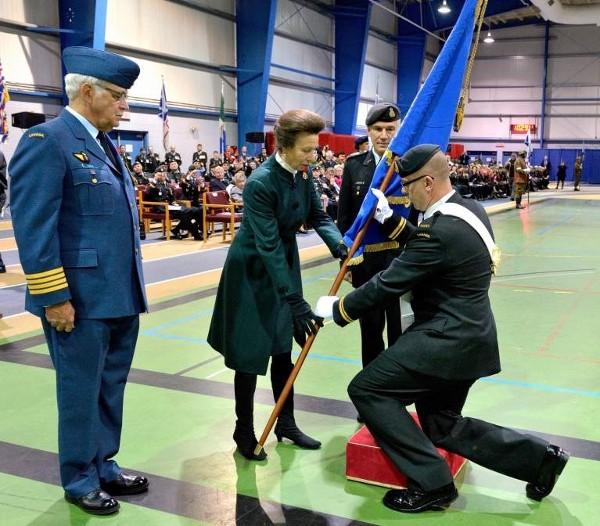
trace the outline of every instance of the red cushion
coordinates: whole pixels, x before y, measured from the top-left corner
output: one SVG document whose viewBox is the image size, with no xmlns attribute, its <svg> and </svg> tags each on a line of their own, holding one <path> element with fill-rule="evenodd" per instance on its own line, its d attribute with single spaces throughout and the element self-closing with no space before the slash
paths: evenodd
<svg viewBox="0 0 600 526">
<path fill-rule="evenodd" d="M 348 479 L 393 488 L 407 488 L 407 477 L 398 470 L 389 458 L 380 448 L 366 426 L 362 426 L 349 440 L 346 449 L 346 475 Z M 438 452 L 444 457 L 450 468 L 451 472 L 454 478 L 466 462 L 463 457 L 438 448 Z M 414 419 L 418 422 L 416 415 L 411 414 Z"/>
</svg>

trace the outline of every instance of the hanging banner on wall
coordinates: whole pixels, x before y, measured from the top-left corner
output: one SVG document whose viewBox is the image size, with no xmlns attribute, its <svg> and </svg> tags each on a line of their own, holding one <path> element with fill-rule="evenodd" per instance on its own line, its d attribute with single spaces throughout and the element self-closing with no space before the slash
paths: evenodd
<svg viewBox="0 0 600 526">
<path fill-rule="evenodd" d="M 510 127 L 510 133 L 513 134 L 525 134 L 529 132 L 532 133 L 536 133 L 536 125 L 534 124 L 511 124 Z"/>
</svg>

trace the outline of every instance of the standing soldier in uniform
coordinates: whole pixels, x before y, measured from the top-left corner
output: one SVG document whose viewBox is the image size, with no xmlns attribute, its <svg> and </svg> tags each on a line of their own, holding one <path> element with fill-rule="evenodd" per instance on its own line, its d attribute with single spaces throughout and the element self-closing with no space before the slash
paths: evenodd
<svg viewBox="0 0 600 526">
<path fill-rule="evenodd" d="M 30 129 L 21 139 L 10 164 L 12 206 L 14 231 L 27 284 L 26 309 L 40 317 L 56 374 L 58 414 L 58 454 L 61 481 L 67 501 L 92 514 L 105 515 L 117 512 L 120 506 L 114 496 L 136 494 L 148 490 L 148 478 L 124 473 L 113 458 L 119 452 L 122 424 L 124 391 L 138 336 L 139 313 L 147 310 L 138 229 L 139 222 L 132 181 L 108 135 L 128 109 L 127 92 L 139 75 L 139 65 L 118 55 L 85 47 L 71 47 L 64 50 L 63 59 L 66 69 L 65 88 L 70 104 L 53 120 Z M 38 184 L 43 173 L 44 184 Z"/>
<path fill-rule="evenodd" d="M 582 158 L 578 156 L 575 160 L 574 169 L 574 191 L 580 191 L 580 187 L 579 189 L 581 179 L 582 169 Z"/>
<path fill-rule="evenodd" d="M 382 103 L 372 107 L 368 113 L 365 121 L 370 139 L 373 146 L 371 150 L 360 151 L 349 156 L 345 162 L 338 204 L 338 228 L 344 235 L 354 222 L 371 184 L 376 167 L 398 129 L 400 116 L 400 112 L 397 106 L 391 103 Z M 401 334 L 400 307 L 398 299 L 372 309 L 360 319 L 362 359 L 364 368 L 386 348 L 383 335 L 387 320 L 387 346 L 392 345 Z M 395 229 L 391 236 L 385 231 L 385 237 L 389 240 L 378 251 L 364 251 L 362 263 L 350 266 L 352 287 L 358 288 L 376 274 L 387 268 L 400 251 L 399 237 L 404 235 L 402 229 Z"/>
<path fill-rule="evenodd" d="M 529 180 L 529 169 L 525 160 L 527 153 L 525 149 L 518 152 L 518 156 L 514 164 L 515 172 L 514 182 L 515 186 L 515 197 L 516 209 L 521 209 L 525 208 L 521 203 L 523 194 L 525 193 Z"/>
<path fill-rule="evenodd" d="M 194 164 L 198 163 L 197 167 L 203 175 L 206 171 L 208 162 L 208 158 L 207 153 L 203 151 L 203 147 L 202 143 L 197 145 L 197 150 L 193 153 L 192 162 Z"/>
</svg>

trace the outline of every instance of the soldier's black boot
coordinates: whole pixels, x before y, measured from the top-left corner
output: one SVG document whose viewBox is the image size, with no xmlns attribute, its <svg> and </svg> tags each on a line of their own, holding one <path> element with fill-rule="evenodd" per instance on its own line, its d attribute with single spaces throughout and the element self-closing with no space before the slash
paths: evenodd
<svg viewBox="0 0 600 526">
<path fill-rule="evenodd" d="M 288 396 L 277 421 L 274 432 L 279 442 L 286 438 L 290 440 L 300 447 L 307 449 L 319 449 L 322 443 L 305 434 L 297 427 L 294 416 L 293 387 Z M 287 380 L 293 368 L 291 360 L 291 353 L 286 353 L 281 355 L 273 356 L 271 367 L 271 380 L 274 399 L 276 403 L 283 390 Z"/>
<path fill-rule="evenodd" d="M 256 375 L 238 372 L 236 371 L 234 381 L 235 399 L 236 425 L 233 437 L 239 451 L 246 459 L 259 461 L 265 459 L 267 455 L 263 448 L 257 456 L 254 451 L 258 443 L 256 438 L 253 426 L 253 418 L 254 396 L 257 379 Z"/>
</svg>

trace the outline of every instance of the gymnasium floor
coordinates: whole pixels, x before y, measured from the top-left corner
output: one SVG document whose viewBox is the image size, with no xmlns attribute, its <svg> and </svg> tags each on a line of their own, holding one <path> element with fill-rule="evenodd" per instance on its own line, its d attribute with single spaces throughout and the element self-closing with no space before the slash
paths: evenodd
<svg viewBox="0 0 600 526">
<path fill-rule="evenodd" d="M 163 242 L 152 233 L 144 245 L 145 269 L 152 312 L 143 316 L 141 334 L 126 394 L 124 431 L 119 462 L 126 469 L 147 474 L 152 482 L 149 494 L 119 498 L 123 508 L 116 517 L 92 517 L 65 503 L 58 479 L 56 447 L 56 415 L 53 372 L 37 319 L 23 312 L 24 281 L 9 220 L 0 221 L 0 248 L 9 272 L 0 276 L 0 397 L 0 526 L 125 525 L 129 526 L 248 525 L 352 525 L 433 524 L 490 525 L 600 525 L 600 389 L 598 329 L 600 325 L 600 188 L 584 186 L 582 192 L 548 190 L 531 194 L 531 207 L 518 212 L 508 200 L 486 201 L 503 255 L 499 275 L 492 280 L 491 297 L 499 331 L 503 371 L 474 385 L 464 413 L 539 435 L 571 451 L 572 456 L 552 495 L 540 503 L 526 499 L 524 483 L 494 473 L 468 462 L 457 479 L 460 496 L 447 511 L 410 516 L 393 512 L 380 504 L 386 489 L 345 479 L 345 444 L 357 429 L 356 412 L 346 396 L 346 385 L 359 369 L 358 323 L 342 329 L 330 323 L 321 330 L 296 383 L 297 420 L 304 431 L 324 442 L 320 451 L 304 451 L 270 436 L 265 444 L 268 461 L 253 463 L 234 453 L 232 374 L 205 341 L 220 271 L 228 247 L 217 236 L 206 245 L 192 240 Z M 312 304 L 329 290 L 337 267 L 314 233 L 298 237 L 301 248 L 305 294 Z M 257 435 L 263 430 L 273 405 L 268 379 L 260 376 L 256 400 Z"/>
</svg>

